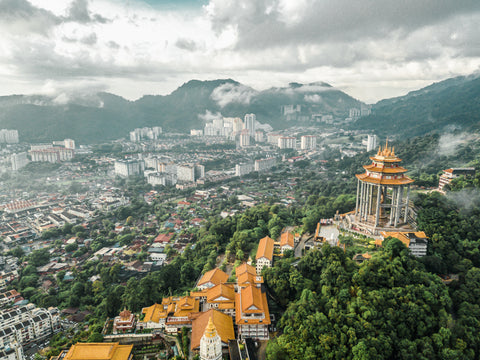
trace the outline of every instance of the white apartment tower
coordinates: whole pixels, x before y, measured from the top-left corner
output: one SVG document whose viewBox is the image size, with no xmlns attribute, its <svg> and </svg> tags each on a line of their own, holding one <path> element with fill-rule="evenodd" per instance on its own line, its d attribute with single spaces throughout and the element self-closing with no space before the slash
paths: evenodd
<svg viewBox="0 0 480 360">
<path fill-rule="evenodd" d="M 29 161 L 27 157 L 27 153 L 25 152 L 21 152 L 23 153 L 13 154 L 11 157 L 12 170 L 15 171 L 16 171 L 22 168 L 27 165 Z"/>
<path fill-rule="evenodd" d="M 317 137 L 314 135 L 304 135 L 306 136 L 301 136 L 301 149 L 304 150 L 315 149 L 316 147 L 316 143 Z"/>
<path fill-rule="evenodd" d="M 256 115 L 254 114 L 246 114 L 244 118 L 244 128 L 248 130 L 250 136 L 254 137 L 255 135 L 255 131 Z"/>
<path fill-rule="evenodd" d="M 367 142 L 367 152 L 376 149 L 377 145 L 377 136 L 375 135 L 368 135 Z"/>
<path fill-rule="evenodd" d="M 296 138 L 294 137 L 280 137 L 278 140 L 278 147 L 281 149 L 296 149 Z"/>
<path fill-rule="evenodd" d="M 246 147 L 251 145 L 250 140 L 251 138 L 248 130 L 244 129 L 239 136 L 239 143 L 240 147 Z"/>
<path fill-rule="evenodd" d="M 6 144 L 19 143 L 18 130 L 15 130 L 1 129 L 0 132 L 0 143 L 8 143 Z"/>
</svg>

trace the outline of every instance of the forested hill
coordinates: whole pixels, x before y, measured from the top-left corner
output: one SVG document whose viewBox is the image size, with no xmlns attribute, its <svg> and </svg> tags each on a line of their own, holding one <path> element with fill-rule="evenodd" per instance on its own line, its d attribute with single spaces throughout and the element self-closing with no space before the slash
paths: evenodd
<svg viewBox="0 0 480 360">
<path fill-rule="evenodd" d="M 452 78 L 409 93 L 405 96 L 383 100 L 373 106 L 372 115 L 360 119 L 351 125 L 351 129 L 371 129 L 381 135 L 394 135 L 399 138 L 418 136 L 433 132 L 447 132 L 455 129 L 460 130 L 478 129 L 480 125 L 480 77 L 476 75 Z"/>
<path fill-rule="evenodd" d="M 292 83 L 285 87 L 258 91 L 230 79 L 206 81 L 191 80 L 167 96 L 145 96 L 135 101 L 129 101 L 121 97 L 107 93 L 101 93 L 84 95 L 76 94 L 61 94 L 55 97 L 43 96 L 27 96 L 19 95 L 0 97 L 0 128 L 18 129 L 21 141 L 33 142 L 50 141 L 56 139 L 71 138 L 81 143 L 92 143 L 124 137 L 134 128 L 148 126 L 162 126 L 166 131 L 187 132 L 191 129 L 203 128 L 205 122 L 221 115 L 228 117 L 243 117 L 247 113 L 256 113 L 258 121 L 270 124 L 274 129 L 294 125 L 294 122 L 287 122 L 281 111 L 282 105 L 300 105 L 302 114 L 309 120 L 312 113 L 329 114 L 343 118 L 347 116 L 350 108 L 360 106 L 360 102 L 328 84 L 320 82 L 305 84 Z"/>
</svg>

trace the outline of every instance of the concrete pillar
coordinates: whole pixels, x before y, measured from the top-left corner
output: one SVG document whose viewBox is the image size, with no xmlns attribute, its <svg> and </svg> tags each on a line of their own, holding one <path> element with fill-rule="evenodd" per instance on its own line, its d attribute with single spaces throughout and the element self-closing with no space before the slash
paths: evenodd
<svg viewBox="0 0 480 360">
<path fill-rule="evenodd" d="M 407 223 L 408 215 L 409 203 L 410 185 L 409 183 L 407 186 L 407 192 L 405 205 L 405 209 L 404 222 Z"/>
<path fill-rule="evenodd" d="M 357 179 L 357 186 L 356 199 L 355 216 L 357 218 L 359 211 L 359 193 L 360 185 L 360 181 L 361 180 Z"/>
<path fill-rule="evenodd" d="M 375 223 L 375 227 L 378 226 L 379 222 L 380 210 L 381 199 L 382 187 L 383 186 L 379 185 L 377 187 L 377 199 L 376 206 Z"/>
<path fill-rule="evenodd" d="M 370 192 L 369 197 L 368 214 L 371 215 L 373 214 L 373 210 L 372 207 L 373 203 L 373 199 L 374 185 L 373 184 L 369 184 Z"/>
<path fill-rule="evenodd" d="M 399 222 L 400 215 L 402 203 L 403 193 L 403 185 L 397 188 L 397 202 L 396 207 L 395 220 L 394 227 L 398 227 L 397 226 Z"/>
<path fill-rule="evenodd" d="M 394 208 L 395 200 L 395 188 L 392 188 L 392 194 L 391 203 L 389 204 L 390 210 L 389 225 L 391 226 L 393 223 L 393 218 L 395 207 Z"/>
</svg>

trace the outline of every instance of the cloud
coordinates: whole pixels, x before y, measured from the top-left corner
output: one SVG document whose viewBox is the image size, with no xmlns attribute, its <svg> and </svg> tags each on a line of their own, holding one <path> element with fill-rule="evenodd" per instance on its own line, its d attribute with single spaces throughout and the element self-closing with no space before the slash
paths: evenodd
<svg viewBox="0 0 480 360">
<path fill-rule="evenodd" d="M 459 145 L 466 143 L 472 140 L 472 136 L 466 133 L 454 134 L 447 133 L 440 136 L 439 142 L 438 149 L 436 153 L 440 156 L 452 156 L 456 154 L 457 149 Z"/>
<path fill-rule="evenodd" d="M 317 94 L 312 94 L 314 95 L 306 95 L 305 94 L 304 99 L 306 102 L 317 103 L 321 103 L 323 100 L 321 96 Z"/>
<path fill-rule="evenodd" d="M 0 0 L 0 28 L 4 28 L 5 33 L 14 33 L 18 35 L 32 33 L 37 33 L 43 35 L 47 35 L 52 28 L 61 22 L 61 19 L 53 14 L 52 12 L 32 6 L 31 3 L 25 0 Z"/>
<path fill-rule="evenodd" d="M 103 23 L 107 23 L 108 19 L 98 14 L 90 15 L 88 8 L 88 0 L 73 0 L 68 11 L 68 16 L 64 19 L 67 21 L 71 21 L 85 24 L 94 22 Z"/>
<path fill-rule="evenodd" d="M 198 118 L 205 122 L 203 123 L 209 123 L 214 121 L 212 120 L 223 119 L 223 117 L 221 113 L 219 112 L 212 113 L 211 111 L 207 110 L 206 111 L 204 114 L 198 114 Z"/>
<path fill-rule="evenodd" d="M 225 83 L 219 86 L 213 90 L 210 97 L 222 108 L 231 103 L 249 104 L 253 96 L 254 96 L 258 93 L 251 88 L 240 84 Z"/>
<path fill-rule="evenodd" d="M 181 39 L 177 39 L 175 46 L 181 49 L 189 51 L 193 51 L 197 49 L 197 45 L 194 41 L 182 38 Z"/>
</svg>

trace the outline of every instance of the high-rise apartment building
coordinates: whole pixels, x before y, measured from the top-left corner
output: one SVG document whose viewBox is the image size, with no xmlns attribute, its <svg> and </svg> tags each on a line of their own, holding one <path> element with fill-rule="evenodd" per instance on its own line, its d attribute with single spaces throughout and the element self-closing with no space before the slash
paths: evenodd
<svg viewBox="0 0 480 360">
<path fill-rule="evenodd" d="M 244 118 L 244 128 L 248 130 L 250 136 L 254 137 L 255 135 L 255 131 L 256 115 L 254 114 L 246 114 Z"/>
<path fill-rule="evenodd" d="M 301 136 L 301 149 L 304 150 L 315 149 L 316 147 L 317 137 L 314 135 L 303 135 L 305 136 Z"/>
</svg>

